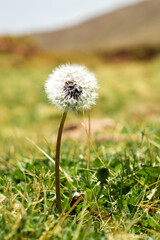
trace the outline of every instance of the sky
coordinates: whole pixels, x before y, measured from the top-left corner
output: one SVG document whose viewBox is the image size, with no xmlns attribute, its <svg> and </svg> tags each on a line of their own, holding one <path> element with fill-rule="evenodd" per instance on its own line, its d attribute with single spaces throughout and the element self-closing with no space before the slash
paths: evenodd
<svg viewBox="0 0 160 240">
<path fill-rule="evenodd" d="M 132 4 L 141 0 L 0 0 L 0 35 L 10 34 L 13 35 L 17 35 L 54 30 L 55 30 L 75 25 L 88 19 L 113 10 L 123 6 Z"/>
</svg>

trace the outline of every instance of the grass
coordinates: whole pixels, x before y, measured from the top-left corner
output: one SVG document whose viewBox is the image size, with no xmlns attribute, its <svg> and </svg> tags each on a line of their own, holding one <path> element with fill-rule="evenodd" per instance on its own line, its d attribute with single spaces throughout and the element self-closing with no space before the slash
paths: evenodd
<svg viewBox="0 0 160 240">
<path fill-rule="evenodd" d="M 160 190 L 159 185 L 160 165 L 159 120 L 159 107 L 160 97 L 159 93 L 160 81 L 160 58 L 148 63 L 139 62 L 102 64 L 96 60 L 92 62 L 86 62 L 89 68 L 95 72 L 99 81 L 99 98 L 91 113 L 91 119 L 108 117 L 113 119 L 115 123 L 114 129 L 108 129 L 105 133 L 117 134 L 128 137 L 126 141 L 119 139 L 101 142 L 97 140 L 96 134 L 90 153 L 90 168 L 87 170 L 88 150 L 87 140 L 81 139 L 80 141 L 70 140 L 63 141 L 61 155 L 61 166 L 63 170 L 60 175 L 61 181 L 61 195 L 64 214 L 59 216 L 56 207 L 55 190 L 54 157 L 43 136 L 47 138 L 50 145 L 55 149 L 55 142 L 52 135 L 57 131 L 61 113 L 48 104 L 44 91 L 44 82 L 51 70 L 58 63 L 51 57 L 40 59 L 36 58 L 25 60 L 18 57 L 5 55 L 0 58 L 0 62 L 3 68 L 0 72 L 0 87 L 1 91 L 0 98 L 1 117 L 0 122 L 0 166 L 0 239 L 90 239 L 160 239 L 160 209 L 159 200 Z M 97 171 L 102 165 L 100 158 L 109 170 L 109 175 L 106 182 L 102 185 L 98 179 Z M 70 113 L 66 121 L 83 121 L 83 115 Z M 75 192 L 85 195 L 77 201 L 71 208 L 70 203 Z M 77 59 L 80 63 L 83 59 Z M 65 176 L 65 170 L 69 177 Z M 133 140 L 132 135 L 137 137 Z M 26 140 L 27 136 L 31 141 Z"/>
</svg>

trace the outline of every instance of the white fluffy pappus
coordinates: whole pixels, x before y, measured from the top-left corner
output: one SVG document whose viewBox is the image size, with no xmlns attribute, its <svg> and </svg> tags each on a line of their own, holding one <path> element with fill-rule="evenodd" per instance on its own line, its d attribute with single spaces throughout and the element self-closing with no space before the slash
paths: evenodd
<svg viewBox="0 0 160 240">
<path fill-rule="evenodd" d="M 76 111 L 81 111 L 86 109 L 90 109 L 93 104 L 94 106 L 97 96 L 98 96 L 96 91 L 98 87 L 97 86 L 97 81 L 95 76 L 93 73 L 89 72 L 87 68 L 83 66 L 76 64 L 65 64 L 67 65 L 62 65 L 54 70 L 53 71 L 49 76 L 49 77 L 45 84 L 45 90 L 49 100 L 54 106 L 62 110 L 67 111 L 71 110 Z"/>
</svg>

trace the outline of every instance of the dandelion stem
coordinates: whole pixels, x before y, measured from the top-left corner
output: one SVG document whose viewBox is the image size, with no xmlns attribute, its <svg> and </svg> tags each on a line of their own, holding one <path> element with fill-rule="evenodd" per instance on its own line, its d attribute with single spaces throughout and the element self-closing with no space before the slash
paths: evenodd
<svg viewBox="0 0 160 240">
<path fill-rule="evenodd" d="M 57 139 L 56 148 L 55 166 L 55 174 L 56 190 L 56 195 L 57 207 L 60 214 L 62 212 L 62 208 L 60 192 L 60 188 L 59 171 L 59 167 L 60 157 L 60 153 L 61 141 L 62 135 L 64 124 L 67 114 L 67 112 L 65 111 L 62 116 L 62 117 L 59 127 Z"/>
</svg>

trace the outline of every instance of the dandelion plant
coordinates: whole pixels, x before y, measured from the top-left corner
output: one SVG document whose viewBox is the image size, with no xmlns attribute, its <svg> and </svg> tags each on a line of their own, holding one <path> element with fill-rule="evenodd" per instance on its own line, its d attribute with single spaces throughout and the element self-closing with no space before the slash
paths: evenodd
<svg viewBox="0 0 160 240">
<path fill-rule="evenodd" d="M 57 206 L 59 213 L 63 212 L 62 211 L 61 198 L 60 191 L 59 168 L 60 156 L 60 152 L 62 133 L 65 121 L 68 111 L 75 111 L 77 112 L 85 110 L 90 109 L 93 104 L 94 106 L 97 95 L 97 81 L 95 75 L 87 70 L 87 68 L 83 66 L 75 64 L 65 64 L 67 65 L 62 65 L 54 70 L 49 76 L 48 80 L 46 81 L 45 88 L 49 101 L 56 107 L 63 111 L 62 118 L 59 127 L 57 138 L 56 146 L 55 167 L 56 196 Z"/>
</svg>

